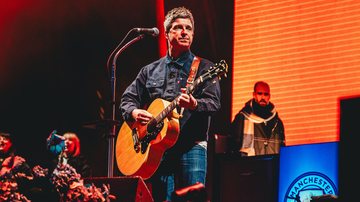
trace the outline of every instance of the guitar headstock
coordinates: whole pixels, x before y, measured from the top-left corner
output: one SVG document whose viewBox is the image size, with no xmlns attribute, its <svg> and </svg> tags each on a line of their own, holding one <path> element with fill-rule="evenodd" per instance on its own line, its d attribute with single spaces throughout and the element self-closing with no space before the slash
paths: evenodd
<svg viewBox="0 0 360 202">
<path fill-rule="evenodd" d="M 219 78 L 219 80 L 220 80 L 222 76 L 227 77 L 227 74 L 226 74 L 228 71 L 228 66 L 225 60 L 221 60 L 219 63 L 215 63 L 215 65 L 208 70 L 208 75 L 210 78 L 214 78 L 215 76 Z"/>
<path fill-rule="evenodd" d="M 225 60 L 221 60 L 221 61 L 208 69 L 204 74 L 200 76 L 195 80 L 193 84 L 187 87 L 187 93 L 192 93 L 197 86 L 207 80 L 211 80 L 214 78 L 218 77 L 219 79 L 220 80 L 222 76 L 225 76 L 226 78 L 226 74 L 228 70 L 228 66 Z"/>
</svg>

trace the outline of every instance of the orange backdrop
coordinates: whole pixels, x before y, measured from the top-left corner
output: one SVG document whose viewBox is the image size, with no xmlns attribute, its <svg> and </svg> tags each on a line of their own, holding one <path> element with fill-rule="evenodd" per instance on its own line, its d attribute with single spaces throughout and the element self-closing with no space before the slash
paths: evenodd
<svg viewBox="0 0 360 202">
<path fill-rule="evenodd" d="M 339 98 L 346 96 L 360 95 L 360 1 L 300 1 L 292 0 L 270 1 L 266 0 L 258 1 L 235 0 L 234 18 L 233 87 L 231 121 L 246 101 L 252 98 L 253 85 L 256 80 L 265 80 L 270 84 L 272 96 L 271 100 L 276 106 L 280 116 L 284 122 L 285 128 L 287 145 L 292 145 L 335 141 L 339 141 Z"/>
</svg>

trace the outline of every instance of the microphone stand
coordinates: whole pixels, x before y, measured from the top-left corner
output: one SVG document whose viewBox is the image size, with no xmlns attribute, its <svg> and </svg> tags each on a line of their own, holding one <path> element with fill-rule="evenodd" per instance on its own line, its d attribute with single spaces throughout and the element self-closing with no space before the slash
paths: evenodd
<svg viewBox="0 0 360 202">
<path fill-rule="evenodd" d="M 120 49 L 117 51 L 113 59 L 112 66 L 111 78 L 111 82 L 112 86 L 111 85 L 112 91 L 112 121 L 115 123 L 116 121 L 116 70 L 116 61 L 118 57 L 127 47 L 145 37 L 141 34 L 127 43 Z M 116 135 L 116 124 L 113 124 L 112 129 L 111 129 L 108 141 L 108 177 L 113 177 L 114 159 L 114 139 Z"/>
</svg>

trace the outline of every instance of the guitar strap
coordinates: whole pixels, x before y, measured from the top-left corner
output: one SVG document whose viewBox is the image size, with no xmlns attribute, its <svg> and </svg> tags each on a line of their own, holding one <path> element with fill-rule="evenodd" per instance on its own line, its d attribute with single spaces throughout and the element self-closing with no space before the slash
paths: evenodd
<svg viewBox="0 0 360 202">
<path fill-rule="evenodd" d="M 200 58 L 195 56 L 193 59 L 193 62 L 192 62 L 190 70 L 188 80 L 187 78 L 187 83 L 186 87 L 189 87 L 192 83 L 193 85 L 193 82 L 195 78 L 198 68 L 198 67 L 200 63 Z"/>
<path fill-rule="evenodd" d="M 195 77 L 197 73 L 198 67 L 200 63 L 200 58 L 195 56 L 193 59 L 193 62 L 192 62 L 189 74 L 187 81 L 186 88 L 187 88 L 191 85 L 193 84 Z M 185 108 L 181 108 L 180 111 L 179 118 L 182 118 L 184 109 Z"/>
</svg>

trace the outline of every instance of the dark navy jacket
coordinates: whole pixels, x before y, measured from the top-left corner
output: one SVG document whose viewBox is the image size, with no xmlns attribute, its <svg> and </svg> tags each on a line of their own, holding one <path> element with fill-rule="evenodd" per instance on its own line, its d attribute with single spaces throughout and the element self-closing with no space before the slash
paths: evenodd
<svg viewBox="0 0 360 202">
<path fill-rule="evenodd" d="M 180 89 L 185 87 L 194 55 L 190 51 L 185 53 L 174 62 L 168 55 L 142 68 L 135 79 L 127 88 L 123 94 L 121 99 L 120 110 L 125 121 L 130 122 L 134 121 L 131 115 L 132 110 L 138 108 L 145 109 L 153 101 L 157 98 L 161 98 L 168 101 L 173 101 L 181 93 Z M 193 144 L 198 141 L 207 140 L 211 117 L 213 113 L 219 110 L 221 106 L 220 101 L 220 87 L 218 77 L 213 80 L 209 80 L 205 81 L 193 92 L 193 96 L 197 99 L 198 104 L 195 110 L 184 109 L 183 117 L 180 120 L 180 134 L 176 145 Z M 208 60 L 201 58 L 201 59 L 195 79 L 199 76 L 204 74 L 214 64 Z"/>
</svg>

